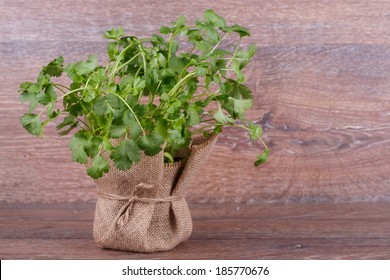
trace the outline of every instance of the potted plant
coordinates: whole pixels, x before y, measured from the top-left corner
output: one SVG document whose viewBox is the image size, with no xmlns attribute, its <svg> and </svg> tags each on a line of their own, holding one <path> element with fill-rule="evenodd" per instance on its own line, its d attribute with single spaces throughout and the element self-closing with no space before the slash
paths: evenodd
<svg viewBox="0 0 390 280">
<path fill-rule="evenodd" d="M 99 65 L 96 56 L 90 54 L 86 60 L 64 65 L 64 57 L 58 57 L 43 67 L 35 82 L 25 82 L 20 85 L 20 101 L 29 103 L 29 110 L 20 119 L 21 124 L 30 134 L 42 137 L 47 123 L 59 121 L 56 127 L 61 135 L 74 134 L 69 143 L 73 161 L 86 165 L 87 174 L 96 181 L 98 197 L 94 222 L 94 236 L 97 243 L 106 248 L 146 252 L 168 250 L 189 237 L 192 230 L 192 221 L 184 194 L 199 167 L 204 163 L 219 133 L 227 126 L 235 126 L 248 131 L 252 141 L 259 140 L 265 148 L 255 161 L 255 166 L 267 160 L 268 149 L 261 138 L 262 128 L 245 118 L 245 113 L 253 104 L 251 90 L 244 84 L 245 76 L 242 70 L 248 64 L 255 53 L 255 45 L 244 48 L 239 44 L 242 37 L 250 36 L 248 29 L 236 24 L 228 26 L 222 17 L 210 9 L 193 25 L 187 25 L 185 16 L 181 16 L 170 26 L 161 26 L 160 35 L 154 34 L 148 38 L 125 36 L 122 27 L 110 29 L 103 35 L 108 41 L 107 51 L 109 59 L 107 65 Z M 69 85 L 60 84 L 57 79 L 65 73 L 70 80 Z"/>
</svg>

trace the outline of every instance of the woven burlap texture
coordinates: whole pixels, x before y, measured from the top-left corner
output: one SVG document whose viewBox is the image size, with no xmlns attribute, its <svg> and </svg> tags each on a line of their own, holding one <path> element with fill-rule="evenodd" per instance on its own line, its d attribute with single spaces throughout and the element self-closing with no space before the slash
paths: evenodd
<svg viewBox="0 0 390 280">
<path fill-rule="evenodd" d="M 183 157 L 181 161 L 170 164 L 164 164 L 164 156 L 163 152 L 151 157 L 143 155 L 140 161 L 132 166 L 129 170 L 121 171 L 114 167 L 110 161 L 110 171 L 101 178 L 96 180 L 98 196 L 95 214 L 93 232 L 96 243 L 101 247 L 106 248 L 139 252 L 152 252 L 169 250 L 175 247 L 179 243 L 188 239 L 192 231 L 192 221 L 189 209 L 184 196 L 186 191 L 197 172 L 207 159 L 218 136 L 214 136 L 208 139 L 198 137 L 193 139 L 189 149 L 183 153 Z"/>
</svg>

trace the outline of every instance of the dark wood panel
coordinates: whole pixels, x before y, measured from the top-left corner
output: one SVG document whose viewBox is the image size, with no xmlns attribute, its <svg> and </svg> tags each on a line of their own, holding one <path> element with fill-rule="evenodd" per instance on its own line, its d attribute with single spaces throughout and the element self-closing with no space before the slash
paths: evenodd
<svg viewBox="0 0 390 280">
<path fill-rule="evenodd" d="M 215 211 L 215 205 L 211 204 L 204 205 L 194 204 L 190 205 L 194 221 L 194 230 L 191 238 L 198 239 L 221 239 L 270 238 L 370 238 L 382 238 L 390 229 L 390 216 L 378 207 L 389 207 L 389 204 L 360 204 L 330 206 L 313 204 L 304 206 L 288 205 L 258 205 L 224 204 L 219 205 L 219 211 Z M 73 203 L 66 205 L 51 204 L 47 205 L 24 205 L 16 204 L 10 209 L 3 205 L 2 212 L 0 239 L 92 239 L 92 220 L 94 216 L 94 204 L 78 202 L 82 207 Z"/>
<path fill-rule="evenodd" d="M 288 205 L 272 204 L 252 206 L 241 204 L 222 204 L 217 207 L 211 204 L 191 204 L 190 206 L 194 220 L 194 230 L 190 239 L 168 252 L 144 254 L 99 249 L 92 239 L 92 222 L 94 207 L 92 203 L 80 203 L 38 204 L 15 204 L 1 203 L 0 236 L 0 259 L 180 259 L 390 259 L 390 240 L 387 235 L 390 227 L 389 203 L 362 203 L 330 205 L 324 204 Z"/>
<path fill-rule="evenodd" d="M 192 3 L 177 1 L 166 3 L 155 1 L 117 1 L 111 5 L 101 1 L 82 1 L 66 0 L 59 3 L 47 0 L 33 1 L 7 1 L 0 2 L 0 82 L 0 200 L 14 202 L 95 201 L 94 182 L 87 177 L 83 166 L 71 162 L 66 138 L 58 139 L 52 126 L 48 126 L 48 135 L 43 142 L 27 135 L 20 126 L 18 119 L 25 107 L 19 104 L 17 90 L 19 83 L 33 78 L 42 65 L 54 56 L 64 55 L 68 61 L 84 58 L 88 53 L 97 53 L 102 61 L 105 55 L 103 33 L 109 26 L 122 25 L 130 32 L 145 35 L 155 32 L 160 25 L 168 23 L 180 14 L 187 14 L 190 20 L 200 16 L 205 8 L 212 8 L 226 17 L 229 22 L 237 22 L 250 28 L 253 37 L 244 42 L 254 41 L 258 47 L 258 51 L 248 71 L 248 84 L 254 89 L 255 103 L 249 116 L 265 127 L 265 139 L 271 148 L 270 162 L 256 170 L 252 165 L 256 150 L 238 130 L 226 130 L 221 137 L 210 159 L 188 193 L 189 201 L 206 203 L 241 202 L 255 204 L 266 201 L 295 202 L 329 202 L 390 201 L 389 177 L 390 152 L 388 148 L 390 139 L 390 77 L 389 18 L 386 11 L 390 9 L 390 2 L 361 0 L 347 1 L 265 1 L 246 0 L 237 5 L 237 1 L 199 1 Z"/>
<path fill-rule="evenodd" d="M 70 0 L 55 2 L 49 0 L 31 1 L 17 1 L 7 0 L 0 3 L 0 25 L 4 27 L 0 32 L 0 41 L 19 40 L 35 40 L 44 41 L 48 39 L 56 41 L 68 40 L 73 41 L 96 41 L 106 29 L 114 25 L 121 25 L 131 32 L 144 35 L 157 31 L 159 26 L 170 22 L 180 15 L 185 13 L 191 21 L 202 16 L 202 12 L 206 9 L 212 8 L 227 18 L 230 23 L 236 22 L 248 25 L 259 45 L 287 45 L 341 43 L 364 43 L 389 44 L 390 32 L 387 27 L 390 23 L 387 13 L 390 7 L 389 1 L 372 1 L 364 0 L 342 1 L 334 0 L 330 1 L 318 0 L 289 1 L 281 0 L 267 1 L 247 0 L 239 2 L 230 0 L 226 1 L 214 1 L 200 0 L 193 3 L 178 1 L 172 1 L 168 3 L 152 0 L 142 1 L 138 0 L 134 1 L 118 0 L 109 4 L 103 1 L 84 1 Z"/>
<path fill-rule="evenodd" d="M 390 239 L 302 239 L 280 239 L 267 238 L 261 239 L 217 240 L 213 239 L 207 240 L 198 240 L 192 239 L 183 244 L 179 244 L 174 251 L 149 254 L 145 254 L 99 249 L 92 240 L 80 239 L 36 240 L 23 239 L 19 240 L 1 239 L 0 244 L 1 250 L 0 255 L 1 259 L 126 259 L 130 260 L 149 259 L 214 259 L 218 260 L 241 259 L 281 259 L 298 260 L 311 259 L 366 259 L 370 260 L 381 259 L 390 259 L 390 249 L 383 246 L 390 243 Z"/>
</svg>

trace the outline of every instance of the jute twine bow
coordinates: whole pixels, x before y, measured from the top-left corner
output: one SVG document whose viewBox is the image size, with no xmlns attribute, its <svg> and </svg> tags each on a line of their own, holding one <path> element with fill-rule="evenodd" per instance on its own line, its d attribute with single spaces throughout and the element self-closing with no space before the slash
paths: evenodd
<svg viewBox="0 0 390 280">
<path fill-rule="evenodd" d="M 113 194 L 107 193 L 100 193 L 98 194 L 100 198 L 108 199 L 113 200 L 118 200 L 122 201 L 125 200 L 127 201 L 120 209 L 115 219 L 116 225 L 123 226 L 127 224 L 129 220 L 129 218 L 134 202 L 138 202 L 151 204 L 173 202 L 183 198 L 179 196 L 172 196 L 160 198 L 155 198 L 139 197 L 138 195 L 139 191 L 143 190 L 147 190 L 153 188 L 153 185 L 142 183 L 139 184 L 134 187 L 129 196 L 121 196 Z"/>
</svg>

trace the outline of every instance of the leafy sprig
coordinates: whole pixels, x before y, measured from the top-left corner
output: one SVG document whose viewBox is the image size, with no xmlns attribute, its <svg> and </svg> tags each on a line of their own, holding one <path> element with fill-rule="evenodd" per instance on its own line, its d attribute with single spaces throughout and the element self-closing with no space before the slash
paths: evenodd
<svg viewBox="0 0 390 280">
<path fill-rule="evenodd" d="M 87 60 L 65 65 L 63 57 L 58 57 L 43 67 L 35 82 L 25 82 L 20 85 L 20 101 L 29 103 L 29 111 L 20 118 L 22 126 L 31 134 L 42 137 L 46 125 L 64 115 L 62 121 L 57 126 L 60 135 L 66 135 L 76 130 L 69 143 L 73 161 L 83 164 L 90 162 L 90 166 L 87 170 L 88 175 L 96 180 L 109 170 L 107 159 L 103 154 L 108 154 L 118 169 L 125 170 L 140 160 L 141 152 L 148 156 L 152 156 L 160 152 L 163 148 L 166 161 L 174 161 L 177 152 L 190 144 L 191 138 L 196 134 L 219 134 L 225 126 L 235 126 L 248 130 L 252 141 L 260 141 L 265 149 L 257 158 L 255 166 L 266 161 L 269 151 L 262 139 L 262 131 L 261 127 L 246 119 L 245 114 L 253 104 L 252 90 L 244 84 L 246 79 L 243 70 L 248 64 L 255 53 L 255 45 L 244 48 L 240 45 L 241 38 L 251 35 L 246 28 L 236 24 L 229 26 L 222 17 L 211 10 L 206 10 L 202 19 L 196 20 L 195 25 L 187 25 L 186 18 L 181 16 L 169 26 L 162 26 L 159 34 L 154 34 L 149 38 L 141 38 L 125 35 L 122 27 L 109 29 L 103 36 L 109 40 L 107 48 L 109 62 L 103 66 L 98 64 L 97 56 L 89 55 Z M 69 86 L 56 83 L 55 79 L 65 74 L 72 80 Z M 116 146 L 112 145 L 112 139 L 118 139 L 120 143 Z M 223 44 L 229 39 L 239 39 L 228 44 Z M 62 101 L 62 106 L 57 105 Z"/>
</svg>

